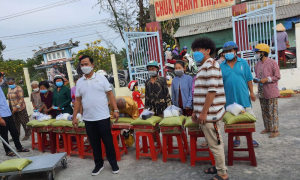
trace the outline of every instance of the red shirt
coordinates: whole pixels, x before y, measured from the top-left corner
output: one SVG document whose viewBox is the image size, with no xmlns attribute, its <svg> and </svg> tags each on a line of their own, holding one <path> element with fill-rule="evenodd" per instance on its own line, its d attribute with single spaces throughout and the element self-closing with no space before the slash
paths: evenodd
<svg viewBox="0 0 300 180">
<path fill-rule="evenodd" d="M 144 108 L 144 105 L 142 99 L 140 98 L 141 94 L 137 91 L 133 91 L 132 95 L 133 99 L 133 100 L 137 102 L 139 110 L 140 108 Z"/>
</svg>

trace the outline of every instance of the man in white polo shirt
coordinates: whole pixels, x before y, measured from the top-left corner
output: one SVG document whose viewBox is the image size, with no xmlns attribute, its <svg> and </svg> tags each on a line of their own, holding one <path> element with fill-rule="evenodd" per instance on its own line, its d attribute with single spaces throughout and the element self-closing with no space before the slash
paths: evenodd
<svg viewBox="0 0 300 180">
<path fill-rule="evenodd" d="M 76 95 L 74 111 L 73 116 L 73 126 L 76 127 L 78 126 L 78 119 L 75 118 L 80 109 L 82 104 L 83 110 L 83 119 L 85 123 L 86 131 L 93 150 L 94 159 L 95 163 L 95 168 L 92 173 L 93 176 L 97 175 L 104 169 L 104 164 L 102 156 L 101 141 L 102 140 L 105 146 L 107 158 L 112 168 L 112 172 L 116 175 L 119 171 L 119 168 L 117 164 L 115 151 L 111 132 L 110 115 L 108 104 L 108 101 L 106 95 L 108 96 L 110 103 L 114 111 L 113 115 L 117 122 L 119 115 L 119 111 L 117 107 L 116 101 L 112 91 L 112 88 L 110 84 L 104 76 L 93 72 L 94 65 L 93 60 L 90 56 L 80 56 L 79 58 L 81 69 L 85 75 L 77 81 L 76 88 Z"/>
</svg>

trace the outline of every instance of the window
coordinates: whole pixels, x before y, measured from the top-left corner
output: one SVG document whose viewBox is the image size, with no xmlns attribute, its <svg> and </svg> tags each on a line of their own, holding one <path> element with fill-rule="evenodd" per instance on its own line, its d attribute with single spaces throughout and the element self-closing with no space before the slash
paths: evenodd
<svg viewBox="0 0 300 180">
<path fill-rule="evenodd" d="M 61 57 L 60 52 L 57 52 L 57 58 L 60 59 Z"/>
<path fill-rule="evenodd" d="M 52 60 L 51 55 L 52 54 L 48 54 L 48 60 Z"/>
<path fill-rule="evenodd" d="M 65 55 L 65 51 L 61 51 L 62 58 L 63 58 L 67 57 Z"/>
<path fill-rule="evenodd" d="M 53 60 L 54 59 L 56 59 L 56 57 L 55 53 L 52 53 Z"/>
</svg>

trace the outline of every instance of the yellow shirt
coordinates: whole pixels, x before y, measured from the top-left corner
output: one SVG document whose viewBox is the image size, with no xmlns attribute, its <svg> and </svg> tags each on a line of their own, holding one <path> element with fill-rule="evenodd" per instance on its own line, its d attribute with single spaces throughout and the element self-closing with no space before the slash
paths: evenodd
<svg viewBox="0 0 300 180">
<path fill-rule="evenodd" d="M 118 96 L 120 97 L 116 97 L 116 99 L 121 97 L 125 99 L 126 103 L 126 108 L 122 109 L 119 109 L 119 113 L 122 114 L 126 114 L 132 117 L 132 119 L 136 119 L 139 118 L 139 114 L 138 107 L 137 103 L 134 101 L 132 97 L 126 96 Z M 113 111 L 111 111 L 111 118 L 113 118 Z M 113 109 L 112 106 L 111 109 Z"/>
</svg>

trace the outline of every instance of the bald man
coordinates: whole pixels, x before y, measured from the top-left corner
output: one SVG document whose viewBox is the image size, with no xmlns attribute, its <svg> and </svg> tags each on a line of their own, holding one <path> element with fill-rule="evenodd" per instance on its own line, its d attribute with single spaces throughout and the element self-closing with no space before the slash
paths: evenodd
<svg viewBox="0 0 300 180">
<path fill-rule="evenodd" d="M 137 119 L 139 116 L 138 106 L 136 102 L 131 97 L 127 96 L 118 96 L 120 97 L 116 97 L 117 106 L 120 114 L 125 114 L 132 118 L 133 119 Z M 112 113 L 111 114 L 112 116 Z"/>
</svg>

